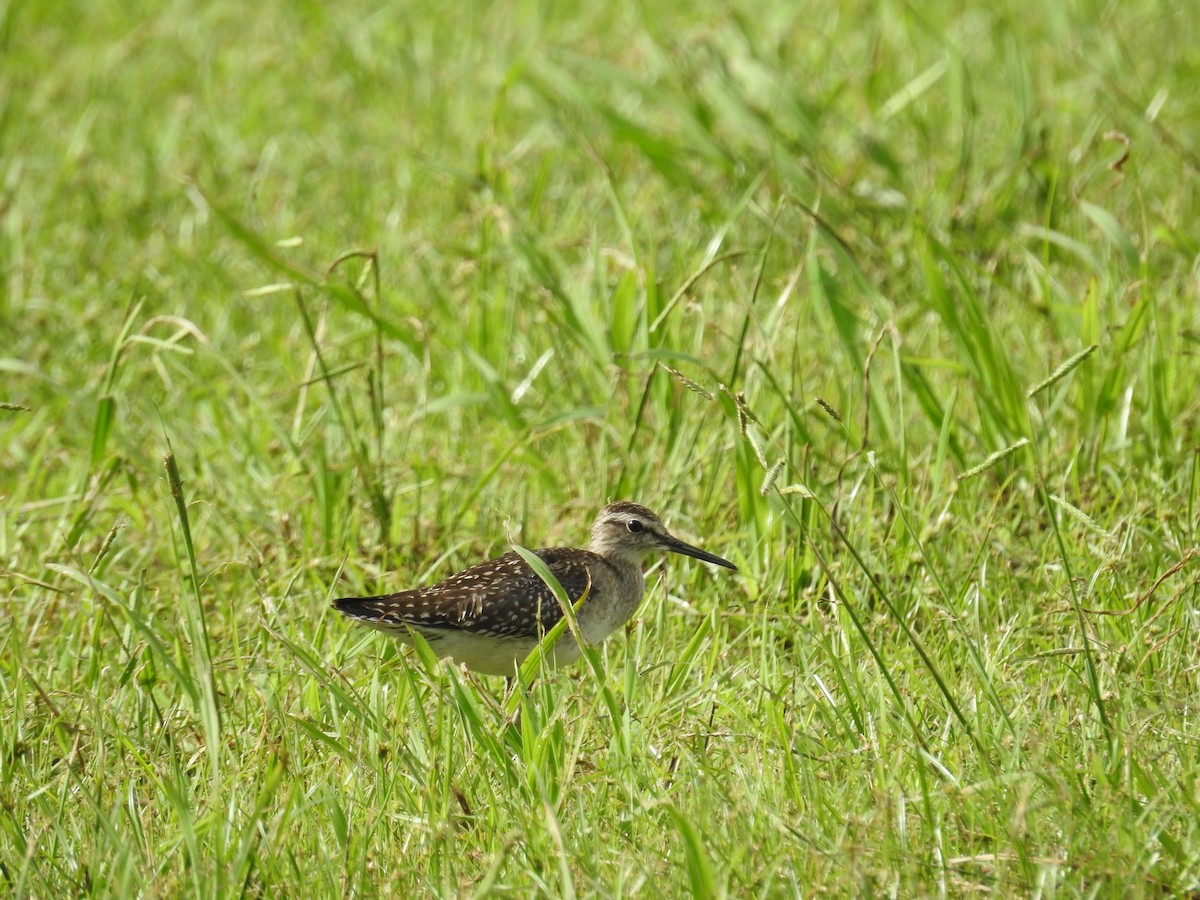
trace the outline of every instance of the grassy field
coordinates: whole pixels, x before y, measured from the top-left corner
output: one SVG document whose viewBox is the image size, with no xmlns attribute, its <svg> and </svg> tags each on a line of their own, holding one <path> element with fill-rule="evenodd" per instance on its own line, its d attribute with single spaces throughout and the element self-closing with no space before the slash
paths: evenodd
<svg viewBox="0 0 1200 900">
<path fill-rule="evenodd" d="M 1200 891 L 1200 140 L 1200 47 L 1188 3 L 841 3 L 547 4 L 39 3 L 0 3 L 0 890 L 15 896 L 923 896 L 1158 897 Z M 739 564 L 736 574 L 677 557 L 651 568 L 644 606 L 589 665 L 547 673 L 505 704 L 503 680 L 473 677 L 338 617 L 331 597 L 420 586 L 507 548 L 579 544 L 607 499 L 633 499 L 659 511 L 675 533 Z"/>
</svg>

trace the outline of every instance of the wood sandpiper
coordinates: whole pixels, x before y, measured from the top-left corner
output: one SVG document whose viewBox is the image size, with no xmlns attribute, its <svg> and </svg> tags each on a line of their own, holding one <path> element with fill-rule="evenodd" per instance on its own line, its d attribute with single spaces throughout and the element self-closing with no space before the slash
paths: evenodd
<svg viewBox="0 0 1200 900">
<path fill-rule="evenodd" d="M 411 644 L 411 631 L 419 632 L 440 657 L 450 657 L 478 673 L 512 676 L 520 662 L 535 648 L 543 634 L 564 616 L 558 601 L 534 570 L 515 551 L 463 570 L 432 586 L 380 596 L 339 598 L 332 605 L 343 614 Z M 615 502 L 605 507 L 593 522 L 589 549 L 553 548 L 536 551 L 575 604 L 587 589 L 588 596 L 576 614 L 579 631 L 588 643 L 599 643 L 631 617 L 644 596 L 643 559 L 654 551 L 670 551 L 736 570 L 731 562 L 690 545 L 671 535 L 655 512 L 631 502 Z M 573 638 L 564 635 L 552 653 L 557 664 L 578 660 L 581 650 Z"/>
</svg>

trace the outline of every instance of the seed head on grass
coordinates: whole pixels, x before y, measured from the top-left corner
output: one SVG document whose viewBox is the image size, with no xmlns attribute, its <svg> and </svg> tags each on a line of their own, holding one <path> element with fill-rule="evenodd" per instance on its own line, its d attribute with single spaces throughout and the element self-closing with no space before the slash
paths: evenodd
<svg viewBox="0 0 1200 900">
<path fill-rule="evenodd" d="M 739 429 L 743 434 L 750 423 L 761 425 L 761 421 L 749 408 L 744 392 L 740 391 L 734 392 L 721 383 L 718 388 L 734 401 L 737 410 Z"/>
<path fill-rule="evenodd" d="M 769 468 L 764 452 L 761 440 L 752 424 L 748 425 L 744 434 L 752 449 L 759 464 L 765 469 Z"/>
<path fill-rule="evenodd" d="M 767 471 L 763 483 L 760 489 L 760 495 L 765 496 L 776 482 L 786 466 L 786 459 L 780 457 Z"/>
<path fill-rule="evenodd" d="M 1070 502 L 1055 494 L 1050 494 L 1051 501 L 1093 532 L 1107 539 L 1113 539 L 1113 532 L 1103 527 L 1085 512 Z"/>
<path fill-rule="evenodd" d="M 749 410 L 743 392 L 732 393 L 724 389 L 727 394 L 734 400 L 737 412 L 739 431 L 744 438 L 748 441 L 757 460 L 765 471 L 770 468 L 766 460 L 761 440 L 754 427 L 758 420 Z"/>
<path fill-rule="evenodd" d="M 1093 344 L 1069 358 L 1057 367 L 1050 376 L 1028 391 L 1027 397 L 1031 399 L 1060 381 L 1081 364 L 1098 349 L 1098 345 Z"/>
<path fill-rule="evenodd" d="M 839 411 L 835 408 L 827 401 L 820 397 L 816 397 L 816 402 L 831 418 L 840 423 L 844 421 L 842 416 Z"/>
<path fill-rule="evenodd" d="M 783 487 L 779 489 L 779 493 L 786 496 L 791 495 L 795 495 L 805 499 L 815 499 L 815 495 L 806 485 L 799 483 L 794 483 Z"/>
<path fill-rule="evenodd" d="M 957 481 L 964 482 L 981 474 L 1029 443 L 1029 438 L 1022 438 L 1016 442 L 990 455 L 981 463 L 965 471 L 959 475 Z"/>
<path fill-rule="evenodd" d="M 667 365 L 660 363 L 662 367 L 687 389 L 702 396 L 709 401 L 715 400 L 715 395 L 710 391 L 691 379 L 683 373 Z M 739 422 L 741 421 L 743 414 L 739 405 Z"/>
</svg>

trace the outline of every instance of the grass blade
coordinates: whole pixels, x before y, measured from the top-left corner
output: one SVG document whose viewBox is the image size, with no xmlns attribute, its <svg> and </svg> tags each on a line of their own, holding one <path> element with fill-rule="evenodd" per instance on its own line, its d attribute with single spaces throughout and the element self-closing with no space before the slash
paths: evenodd
<svg viewBox="0 0 1200 900">
<path fill-rule="evenodd" d="M 214 788 L 219 790 L 221 778 L 221 716 L 206 619 L 206 613 L 198 575 L 198 570 L 188 511 L 181 478 L 174 454 L 168 441 L 169 450 L 163 459 L 183 541 L 188 570 L 186 578 L 190 589 L 182 600 L 184 628 L 192 651 L 192 674 L 197 683 L 196 694 L 199 704 L 198 712 L 205 737 L 207 756 Z"/>
</svg>

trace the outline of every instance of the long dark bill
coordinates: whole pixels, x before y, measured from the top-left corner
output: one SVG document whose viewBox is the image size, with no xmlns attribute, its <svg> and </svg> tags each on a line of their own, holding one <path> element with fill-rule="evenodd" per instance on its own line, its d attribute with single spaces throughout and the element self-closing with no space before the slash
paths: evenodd
<svg viewBox="0 0 1200 900">
<path fill-rule="evenodd" d="M 672 536 L 668 535 L 664 538 L 663 543 L 664 548 L 670 551 L 695 558 L 736 571 L 737 567 L 727 560 L 688 544 Z"/>
</svg>

